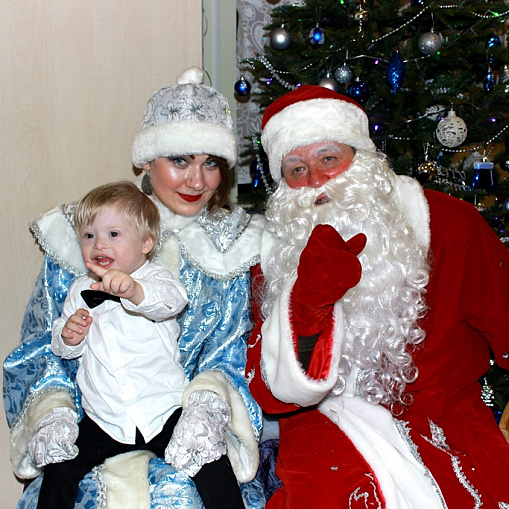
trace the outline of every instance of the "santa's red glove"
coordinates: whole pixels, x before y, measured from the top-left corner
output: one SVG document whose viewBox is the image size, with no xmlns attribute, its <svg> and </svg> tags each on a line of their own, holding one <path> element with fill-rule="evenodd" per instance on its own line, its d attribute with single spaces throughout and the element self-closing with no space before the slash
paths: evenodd
<svg viewBox="0 0 509 509">
<path fill-rule="evenodd" d="M 334 228 L 328 225 L 316 225 L 301 255 L 297 272 L 298 276 L 291 295 L 292 321 L 294 332 L 299 336 L 312 336 L 323 330 L 332 311 L 336 301 L 340 300 L 349 289 L 357 285 L 361 276 L 361 264 L 356 256 L 364 249 L 366 242 L 366 236 L 360 233 L 346 242 Z"/>
</svg>

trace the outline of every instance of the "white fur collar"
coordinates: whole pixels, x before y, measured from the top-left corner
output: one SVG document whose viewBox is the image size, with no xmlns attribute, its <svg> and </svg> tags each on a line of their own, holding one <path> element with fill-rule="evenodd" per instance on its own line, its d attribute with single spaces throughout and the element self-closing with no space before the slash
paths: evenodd
<svg viewBox="0 0 509 509">
<path fill-rule="evenodd" d="M 211 277 L 219 279 L 229 279 L 245 271 L 258 262 L 261 245 L 261 235 L 264 225 L 264 217 L 254 215 L 245 229 L 236 230 L 232 227 L 232 232 L 225 232 L 225 235 L 232 235 L 231 243 L 226 251 L 222 252 L 217 247 L 212 238 L 197 221 L 197 216 L 180 220 L 179 216 L 174 216 L 177 222 L 173 222 L 164 216 L 164 227 L 175 226 L 174 230 L 167 230 L 158 256 L 161 262 L 178 275 L 178 257 L 180 249 L 191 263 Z M 45 252 L 71 274 L 79 276 L 86 273 L 78 241 L 73 228 L 71 216 L 66 212 L 67 207 L 57 207 L 42 215 L 28 226 Z"/>
</svg>

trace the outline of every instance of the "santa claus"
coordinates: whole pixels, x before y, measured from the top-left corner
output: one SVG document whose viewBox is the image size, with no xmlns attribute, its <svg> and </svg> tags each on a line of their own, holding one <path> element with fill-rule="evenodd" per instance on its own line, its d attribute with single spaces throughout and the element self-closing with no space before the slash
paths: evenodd
<svg viewBox="0 0 509 509">
<path fill-rule="evenodd" d="M 251 391 L 267 413 L 280 414 L 280 440 L 276 472 L 283 486 L 269 499 L 267 508 L 463 508 L 470 507 L 509 508 L 509 448 L 491 412 L 482 401 L 479 379 L 489 369 L 490 349 L 500 366 L 509 369 L 508 251 L 473 206 L 439 192 L 425 191 L 415 179 L 396 175 L 369 137 L 368 117 L 356 102 L 320 86 L 301 86 L 268 106 L 262 122 L 262 144 L 267 154 L 273 179 L 280 184 L 267 203 L 267 229 L 262 243 L 261 276 L 255 293 L 257 322 L 249 343 L 247 372 Z"/>
</svg>

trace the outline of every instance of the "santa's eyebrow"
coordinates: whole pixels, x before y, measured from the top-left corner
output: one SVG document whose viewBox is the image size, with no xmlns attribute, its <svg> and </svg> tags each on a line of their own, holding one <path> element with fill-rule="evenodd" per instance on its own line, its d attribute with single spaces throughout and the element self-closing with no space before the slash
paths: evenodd
<svg viewBox="0 0 509 509">
<path fill-rule="evenodd" d="M 316 155 L 320 155 L 324 152 L 334 151 L 341 152 L 343 151 L 343 147 L 340 147 L 334 144 L 329 144 L 319 148 L 316 153 L 318 154 Z"/>
</svg>

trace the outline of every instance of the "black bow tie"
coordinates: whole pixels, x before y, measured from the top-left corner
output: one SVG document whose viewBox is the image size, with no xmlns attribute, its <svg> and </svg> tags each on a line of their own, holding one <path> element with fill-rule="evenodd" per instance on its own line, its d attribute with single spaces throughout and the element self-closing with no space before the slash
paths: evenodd
<svg viewBox="0 0 509 509">
<path fill-rule="evenodd" d="M 102 291 L 92 290 L 81 290 L 81 295 L 85 301 L 89 308 L 93 308 L 101 304 L 106 300 L 111 300 L 120 303 L 120 297 L 112 295 Z"/>
</svg>

